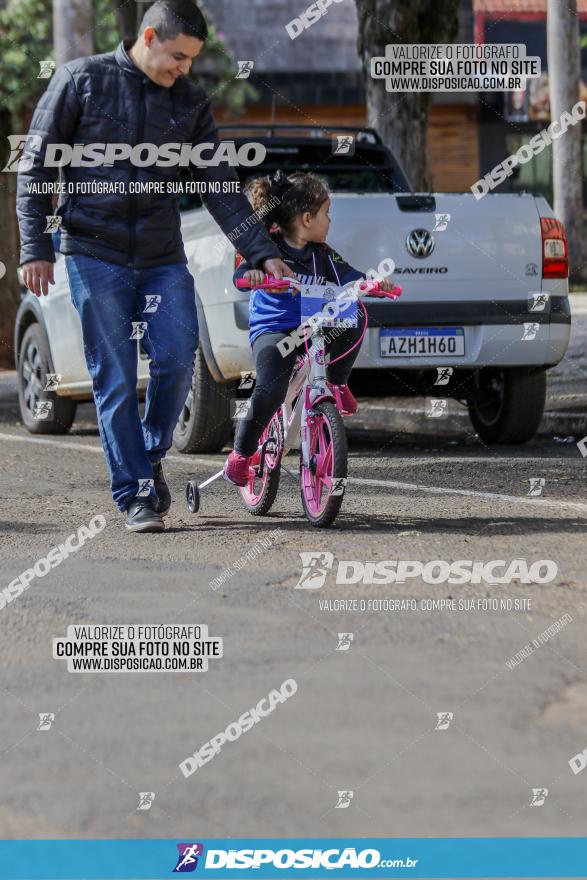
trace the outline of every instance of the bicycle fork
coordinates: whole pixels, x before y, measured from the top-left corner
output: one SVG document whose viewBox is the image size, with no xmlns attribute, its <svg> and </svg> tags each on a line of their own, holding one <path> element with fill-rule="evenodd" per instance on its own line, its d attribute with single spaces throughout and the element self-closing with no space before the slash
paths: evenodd
<svg viewBox="0 0 587 880">
<path fill-rule="evenodd" d="M 301 451 L 303 463 L 306 468 L 310 468 L 310 430 L 315 414 L 314 405 L 316 401 L 333 397 L 326 383 L 325 346 L 323 328 L 319 326 L 313 330 L 311 337 L 311 345 L 310 372 L 308 382 L 306 386 L 301 417 Z"/>
</svg>

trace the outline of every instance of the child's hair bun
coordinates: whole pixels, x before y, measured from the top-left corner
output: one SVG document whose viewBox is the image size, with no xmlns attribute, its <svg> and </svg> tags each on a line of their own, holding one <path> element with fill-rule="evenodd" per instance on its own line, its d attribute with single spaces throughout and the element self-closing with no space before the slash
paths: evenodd
<svg viewBox="0 0 587 880">
<path fill-rule="evenodd" d="M 268 175 L 269 183 L 269 191 L 272 196 L 280 196 L 288 189 L 294 186 L 294 185 L 287 177 L 285 173 L 282 169 L 278 169 L 273 175 Z"/>
</svg>

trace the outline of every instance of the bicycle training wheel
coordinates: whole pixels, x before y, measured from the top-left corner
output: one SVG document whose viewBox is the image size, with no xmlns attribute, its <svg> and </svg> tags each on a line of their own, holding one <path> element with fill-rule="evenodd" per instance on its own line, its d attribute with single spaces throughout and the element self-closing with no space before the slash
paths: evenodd
<svg viewBox="0 0 587 880">
<path fill-rule="evenodd" d="M 271 509 L 277 494 L 280 478 L 280 466 L 283 447 L 283 433 L 281 417 L 278 411 L 273 417 L 261 436 L 259 443 L 261 448 L 265 445 L 264 465 L 262 477 L 259 473 L 261 460 L 261 454 L 259 450 L 253 457 L 250 469 L 250 478 L 248 483 L 240 489 L 241 495 L 245 505 L 252 515 L 264 515 Z"/>
<path fill-rule="evenodd" d="M 347 439 L 341 415 L 334 404 L 324 400 L 315 407 L 315 415 L 308 425 L 310 433 L 310 467 L 305 467 L 300 454 L 300 490 L 305 516 L 315 527 L 324 528 L 330 526 L 338 514 L 343 500 L 348 470 Z"/>
</svg>

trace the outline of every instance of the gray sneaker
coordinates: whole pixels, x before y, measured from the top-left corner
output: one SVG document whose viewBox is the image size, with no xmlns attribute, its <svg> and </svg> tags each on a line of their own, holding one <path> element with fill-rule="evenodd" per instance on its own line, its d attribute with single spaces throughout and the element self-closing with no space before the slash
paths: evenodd
<svg viewBox="0 0 587 880">
<path fill-rule="evenodd" d="M 161 516 L 155 509 L 155 499 L 150 496 L 135 496 L 131 501 L 126 512 L 125 528 L 131 531 L 142 532 L 159 532 L 165 530 L 165 525 Z"/>
</svg>

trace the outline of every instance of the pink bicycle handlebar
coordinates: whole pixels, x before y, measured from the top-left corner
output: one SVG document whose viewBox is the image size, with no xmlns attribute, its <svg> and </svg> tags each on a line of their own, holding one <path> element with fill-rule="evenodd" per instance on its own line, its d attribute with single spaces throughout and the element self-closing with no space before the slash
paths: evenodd
<svg viewBox="0 0 587 880">
<path fill-rule="evenodd" d="M 256 284 L 243 277 L 236 280 L 236 287 L 240 289 L 248 289 L 252 288 L 269 290 L 278 289 L 286 289 L 291 286 L 291 282 L 276 278 L 270 275 L 264 275 L 262 282 Z"/>
<path fill-rule="evenodd" d="M 366 295 L 381 297 L 386 297 L 395 300 L 399 298 L 402 294 L 403 290 L 402 286 L 394 286 L 391 291 L 381 290 L 381 281 L 368 280 L 359 282 L 359 292 Z"/>
<path fill-rule="evenodd" d="M 273 276 L 265 275 L 261 283 L 257 284 L 253 283 L 245 278 L 240 278 L 236 280 L 236 284 L 237 288 L 242 289 L 259 288 L 257 289 L 273 290 L 286 289 L 291 286 L 291 282 L 283 279 L 277 279 Z M 358 291 L 362 294 L 379 297 L 385 297 L 394 300 L 398 299 L 402 293 L 402 287 L 398 286 L 394 286 L 391 291 L 386 291 L 381 289 L 381 282 L 370 280 L 364 280 L 359 283 Z"/>
</svg>

